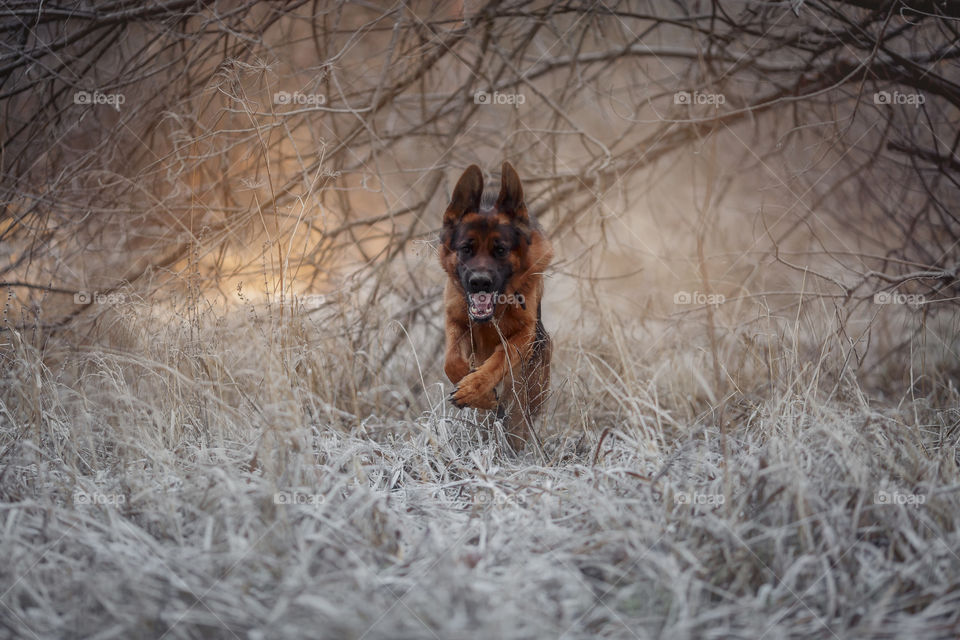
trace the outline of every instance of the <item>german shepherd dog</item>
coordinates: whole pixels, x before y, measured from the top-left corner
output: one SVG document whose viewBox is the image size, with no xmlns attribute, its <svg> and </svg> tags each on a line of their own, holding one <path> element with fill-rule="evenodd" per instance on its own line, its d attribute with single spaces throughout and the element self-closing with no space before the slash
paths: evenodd
<svg viewBox="0 0 960 640">
<path fill-rule="evenodd" d="M 441 263 L 448 276 L 444 297 L 446 328 L 445 373 L 456 387 L 449 398 L 456 407 L 495 410 L 505 424 L 509 443 L 516 450 L 522 449 L 532 431 L 532 421 L 543 405 L 549 385 L 552 345 L 541 320 L 541 302 L 544 290 L 543 273 L 553 258 L 552 246 L 539 225 L 528 213 L 519 176 L 510 162 L 503 162 L 498 194 L 495 184 L 484 194 L 482 169 L 475 165 L 468 167 L 458 181 L 443 217 L 442 243 L 439 255 Z"/>
</svg>

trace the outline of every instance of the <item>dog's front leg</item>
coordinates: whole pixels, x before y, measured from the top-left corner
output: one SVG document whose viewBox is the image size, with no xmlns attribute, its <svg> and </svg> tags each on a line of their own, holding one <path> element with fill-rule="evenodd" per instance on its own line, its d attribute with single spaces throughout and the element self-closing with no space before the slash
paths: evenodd
<svg viewBox="0 0 960 640">
<path fill-rule="evenodd" d="M 444 366 L 444 370 L 447 376 L 453 384 L 457 384 L 470 373 L 470 368 L 469 363 L 464 354 L 463 341 L 468 337 L 468 330 L 448 322 L 446 333 L 446 349 Z"/>
<path fill-rule="evenodd" d="M 504 344 L 498 345 L 488 359 L 475 371 L 465 376 L 451 395 L 451 402 L 460 409 L 466 406 L 484 409 L 496 409 L 497 399 L 494 389 L 502 380 L 509 370 L 518 369 L 529 354 L 535 333 L 528 331 L 522 331 L 507 339 Z"/>
<path fill-rule="evenodd" d="M 446 339 L 446 349 L 444 370 L 450 381 L 457 385 L 470 375 L 471 371 L 467 357 L 469 342 L 469 329 L 448 321 Z M 498 399 L 492 388 L 487 394 L 477 393 L 469 396 L 469 402 L 459 402 L 453 397 L 459 387 L 455 387 L 454 391 L 451 395 L 451 400 L 459 409 L 468 406 L 480 409 L 496 409 Z"/>
</svg>

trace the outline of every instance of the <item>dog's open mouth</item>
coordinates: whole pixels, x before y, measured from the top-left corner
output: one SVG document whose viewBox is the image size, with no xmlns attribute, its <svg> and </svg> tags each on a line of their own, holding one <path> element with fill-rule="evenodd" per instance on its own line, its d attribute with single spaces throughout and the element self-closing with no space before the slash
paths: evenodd
<svg viewBox="0 0 960 640">
<path fill-rule="evenodd" d="M 468 293 L 468 312 L 471 320 L 478 321 L 484 321 L 489 319 L 493 316 L 495 307 L 495 294 L 487 292 Z"/>
</svg>

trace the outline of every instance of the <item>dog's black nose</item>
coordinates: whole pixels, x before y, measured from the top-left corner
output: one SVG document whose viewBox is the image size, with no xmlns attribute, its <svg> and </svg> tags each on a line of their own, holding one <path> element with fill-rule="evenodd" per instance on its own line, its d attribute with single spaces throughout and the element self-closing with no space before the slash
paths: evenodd
<svg viewBox="0 0 960 640">
<path fill-rule="evenodd" d="M 492 286 L 492 278 L 485 274 L 472 274 L 469 279 L 469 285 L 472 293 L 489 292 Z"/>
</svg>

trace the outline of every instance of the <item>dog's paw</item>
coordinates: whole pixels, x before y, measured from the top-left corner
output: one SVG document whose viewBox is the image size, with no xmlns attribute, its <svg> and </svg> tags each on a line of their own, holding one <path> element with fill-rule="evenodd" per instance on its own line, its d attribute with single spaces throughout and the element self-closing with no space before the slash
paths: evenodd
<svg viewBox="0 0 960 640">
<path fill-rule="evenodd" d="M 493 410 L 498 406 L 498 399 L 495 390 L 484 385 L 484 380 L 478 376 L 471 374 L 462 379 L 450 396 L 451 403 L 458 408 L 470 407 L 478 409 Z"/>
</svg>

